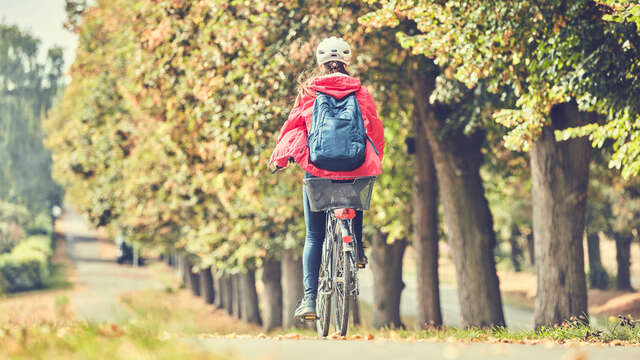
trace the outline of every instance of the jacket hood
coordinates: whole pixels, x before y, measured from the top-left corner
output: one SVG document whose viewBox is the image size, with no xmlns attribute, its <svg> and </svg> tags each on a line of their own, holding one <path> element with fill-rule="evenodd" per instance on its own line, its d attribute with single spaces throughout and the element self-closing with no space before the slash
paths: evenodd
<svg viewBox="0 0 640 360">
<path fill-rule="evenodd" d="M 361 83 L 359 79 L 350 76 L 342 75 L 335 75 L 331 76 L 327 76 L 319 77 L 313 80 L 310 87 L 312 89 L 329 95 L 335 98 L 340 99 L 354 92 L 357 92 L 361 87 Z"/>
</svg>

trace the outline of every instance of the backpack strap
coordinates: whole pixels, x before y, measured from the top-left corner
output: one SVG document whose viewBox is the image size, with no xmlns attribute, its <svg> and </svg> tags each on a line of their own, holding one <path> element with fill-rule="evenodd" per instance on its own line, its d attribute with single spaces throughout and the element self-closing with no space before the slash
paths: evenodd
<svg viewBox="0 0 640 360">
<path fill-rule="evenodd" d="M 379 155 L 379 152 L 376 147 L 372 140 L 368 135 L 369 134 L 366 134 L 366 138 L 368 139 L 377 155 Z"/>
</svg>

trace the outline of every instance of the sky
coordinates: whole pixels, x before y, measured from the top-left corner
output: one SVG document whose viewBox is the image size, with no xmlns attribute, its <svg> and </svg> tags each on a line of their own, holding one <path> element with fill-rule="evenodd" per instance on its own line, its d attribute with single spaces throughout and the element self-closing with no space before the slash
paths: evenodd
<svg viewBox="0 0 640 360">
<path fill-rule="evenodd" d="M 11 25 L 16 25 L 22 30 L 27 31 L 32 35 L 41 40 L 41 57 L 46 53 L 46 49 L 56 45 L 61 46 L 64 50 L 65 64 L 65 69 L 68 69 L 74 58 L 77 45 L 77 36 L 69 31 L 65 30 L 62 26 L 66 19 L 66 14 L 64 8 L 65 0 L 0 0 L 0 23 Z"/>
</svg>

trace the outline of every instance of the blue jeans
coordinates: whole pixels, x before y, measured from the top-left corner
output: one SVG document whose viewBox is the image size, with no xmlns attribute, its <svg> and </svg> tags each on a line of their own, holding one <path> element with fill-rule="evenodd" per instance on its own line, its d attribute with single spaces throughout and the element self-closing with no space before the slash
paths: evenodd
<svg viewBox="0 0 640 360">
<path fill-rule="evenodd" d="M 310 210 L 310 206 L 305 189 L 304 184 L 302 188 L 303 198 L 304 215 L 306 226 L 306 234 L 302 260 L 303 264 L 303 271 L 304 293 L 305 297 L 309 297 L 316 298 L 318 283 L 319 271 L 322 255 L 322 248 L 325 236 L 326 222 L 326 212 L 314 212 Z M 353 228 L 355 239 L 361 247 L 362 233 L 363 211 L 356 211 L 356 215 L 353 221 Z M 314 176 L 307 173 L 305 178 Z"/>
</svg>

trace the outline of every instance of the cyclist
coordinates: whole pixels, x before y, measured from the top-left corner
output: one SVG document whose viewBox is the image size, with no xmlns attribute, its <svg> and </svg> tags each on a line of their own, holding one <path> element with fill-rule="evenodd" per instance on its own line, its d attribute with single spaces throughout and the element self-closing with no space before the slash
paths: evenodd
<svg viewBox="0 0 640 360">
<path fill-rule="evenodd" d="M 278 168 L 285 168 L 289 162 L 296 161 L 305 172 L 305 177 L 348 178 L 380 175 L 385 143 L 382 124 L 378 117 L 375 105 L 369 92 L 361 84 L 360 80 L 351 76 L 347 69 L 352 55 L 350 45 L 341 38 L 329 37 L 320 42 L 316 50 L 317 67 L 310 72 L 301 76 L 299 80 L 298 96 L 287 120 L 283 126 L 270 162 Z M 307 134 L 311 127 L 313 106 L 318 91 L 339 99 L 355 93 L 367 134 L 375 146 L 375 150 L 367 141 L 364 164 L 352 171 L 329 171 L 317 167 L 309 160 L 309 148 L 307 144 Z M 315 313 L 319 271 L 326 224 L 326 212 L 311 212 L 306 192 L 303 185 L 303 204 L 306 227 L 306 234 L 303 252 L 303 266 L 304 296 L 295 312 L 296 318 Z M 353 230 L 358 246 L 357 261 L 361 264 L 366 264 L 366 258 L 362 250 L 362 211 L 358 211 L 353 221 Z"/>
</svg>

